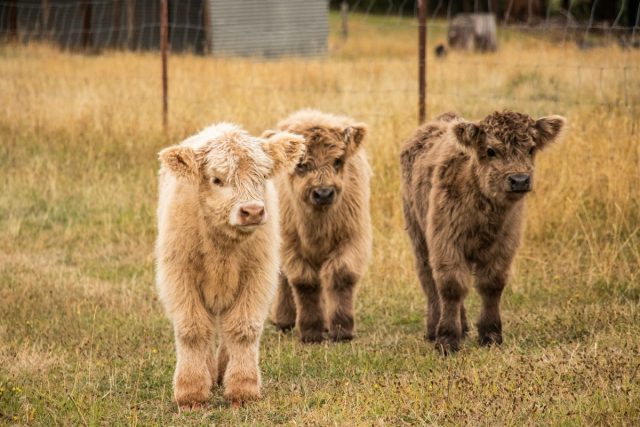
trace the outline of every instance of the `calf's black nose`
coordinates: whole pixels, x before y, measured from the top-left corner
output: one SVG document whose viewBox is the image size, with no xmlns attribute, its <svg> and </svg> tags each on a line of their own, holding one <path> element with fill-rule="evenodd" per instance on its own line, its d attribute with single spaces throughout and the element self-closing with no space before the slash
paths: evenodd
<svg viewBox="0 0 640 427">
<path fill-rule="evenodd" d="M 311 196 L 314 203 L 318 205 L 326 205 L 330 204 L 334 201 L 335 195 L 335 189 L 332 187 L 318 187 L 313 190 Z"/>
<path fill-rule="evenodd" d="M 531 180 L 530 175 L 526 174 L 513 174 L 508 177 L 508 181 L 510 186 L 510 191 L 517 192 L 525 192 L 531 190 Z"/>
</svg>

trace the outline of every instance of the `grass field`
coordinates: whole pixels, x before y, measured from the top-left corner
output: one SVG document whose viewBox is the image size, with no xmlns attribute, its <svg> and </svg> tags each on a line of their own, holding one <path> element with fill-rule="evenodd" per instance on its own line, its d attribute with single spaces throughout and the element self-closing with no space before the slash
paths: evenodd
<svg viewBox="0 0 640 427">
<path fill-rule="evenodd" d="M 475 120 L 496 109 L 512 108 L 535 115 L 564 114 L 570 125 L 563 142 L 539 157 L 536 190 L 529 198 L 525 238 L 503 301 L 504 345 L 499 348 L 479 348 L 474 331 L 456 356 L 443 358 L 423 338 L 424 300 L 413 270 L 413 261 L 401 214 L 398 157 L 400 145 L 416 126 L 416 28 L 410 20 L 354 17 L 348 42 L 340 41 L 335 20 L 327 58 L 257 61 L 176 55 L 170 58 L 170 132 L 163 134 L 160 117 L 160 65 L 158 53 L 106 52 L 98 56 L 60 52 L 48 46 L 0 45 L 0 423 L 26 425 L 196 425 L 200 424 L 301 425 L 639 425 L 640 417 L 640 51 L 620 51 L 615 45 L 582 51 L 571 44 L 520 32 L 501 32 L 499 52 L 486 55 L 454 53 L 439 61 L 429 55 L 429 116 L 453 109 Z M 217 390 L 205 411 L 180 413 L 171 401 L 171 379 L 175 360 L 172 332 L 155 295 L 152 251 L 155 233 L 157 151 L 212 122 L 231 119 L 257 134 L 303 105 L 351 115 L 370 124 L 368 149 L 375 175 L 372 184 L 374 256 L 357 301 L 358 337 L 351 343 L 306 346 L 267 325 L 261 347 L 264 399 L 233 412 Z M 442 37 L 444 26 L 429 28 L 431 46 Z M 478 314 L 478 299 L 473 292 L 467 302 L 471 317 Z"/>
</svg>

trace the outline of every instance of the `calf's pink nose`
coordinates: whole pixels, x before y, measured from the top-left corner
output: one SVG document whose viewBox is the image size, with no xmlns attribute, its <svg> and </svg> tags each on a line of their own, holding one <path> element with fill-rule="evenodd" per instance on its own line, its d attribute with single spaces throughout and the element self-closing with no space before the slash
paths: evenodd
<svg viewBox="0 0 640 427">
<path fill-rule="evenodd" d="M 238 213 L 239 225 L 257 225 L 261 224 L 264 220 L 266 216 L 265 208 L 263 203 L 256 202 L 252 202 L 240 206 Z"/>
</svg>

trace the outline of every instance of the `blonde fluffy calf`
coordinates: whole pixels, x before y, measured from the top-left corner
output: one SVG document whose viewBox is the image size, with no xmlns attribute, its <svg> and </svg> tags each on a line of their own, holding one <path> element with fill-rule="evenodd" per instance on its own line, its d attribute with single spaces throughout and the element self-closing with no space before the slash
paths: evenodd
<svg viewBox="0 0 640 427">
<path fill-rule="evenodd" d="M 253 137 L 235 125 L 223 123 L 209 127 L 179 144 L 162 150 L 159 154 L 161 165 L 159 177 L 158 236 L 156 248 L 158 294 L 174 327 L 177 359 L 173 385 L 175 399 L 180 406 L 196 406 L 208 400 L 213 383 L 224 384 L 224 397 L 235 405 L 260 397 L 259 342 L 278 276 L 279 254 L 278 199 L 271 179 L 277 172 L 293 170 L 304 151 L 304 139 L 300 136 L 285 132 L 276 133 L 267 139 Z M 216 356 L 214 345 L 216 330 L 219 342 Z"/>
</svg>

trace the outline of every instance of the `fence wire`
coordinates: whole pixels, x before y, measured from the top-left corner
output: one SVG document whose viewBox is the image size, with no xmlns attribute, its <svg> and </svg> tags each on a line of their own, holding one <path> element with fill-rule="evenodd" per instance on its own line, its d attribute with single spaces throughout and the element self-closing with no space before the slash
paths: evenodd
<svg viewBox="0 0 640 427">
<path fill-rule="evenodd" d="M 439 0 L 428 3 L 428 104 L 438 106 L 460 105 L 466 102 L 491 103 L 502 106 L 555 105 L 561 107 L 587 105 L 628 109 L 635 114 L 640 92 L 640 11 L 635 0 L 617 1 L 608 21 L 597 18 L 604 0 L 528 1 L 509 0 L 461 2 Z M 240 91 L 249 94 L 290 93 L 335 99 L 356 98 L 379 104 L 417 99 L 417 2 L 406 0 L 334 2 L 323 1 L 281 0 L 283 6 L 267 14 L 260 12 L 260 1 L 185 0 L 169 2 L 169 46 L 174 57 L 193 54 L 212 59 L 206 70 L 212 77 L 208 89 Z M 116 51 L 157 52 L 160 46 L 160 1 L 140 0 L 47 1 L 43 0 L 9 1 L 0 1 L 0 37 L 5 45 L 52 45 L 57 49 L 90 56 Z M 496 13 L 498 52 L 489 53 L 450 49 L 451 28 L 464 5 L 470 5 L 465 12 Z M 240 57 L 270 69 L 270 73 L 283 72 L 278 64 L 295 64 L 300 76 L 283 81 L 266 78 L 262 67 L 242 67 L 232 80 L 216 80 L 216 71 L 237 60 L 232 57 Z M 130 84 L 156 78 L 145 71 L 130 71 L 125 80 Z M 384 117 L 386 113 L 367 108 L 353 114 Z M 383 79 L 379 77 L 392 72 L 406 79 Z M 377 46 L 368 46 L 363 42 L 370 36 L 375 38 Z M 583 9 L 583 19 L 573 13 Z M 50 51 L 38 51 L 35 55 L 48 55 Z M 527 13 L 517 12 L 523 3 Z M 550 50 L 568 53 L 548 55 Z M 313 75 L 314 84 L 309 84 L 308 74 Z M 347 3 L 340 13 L 339 3 Z"/>
</svg>

